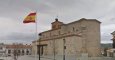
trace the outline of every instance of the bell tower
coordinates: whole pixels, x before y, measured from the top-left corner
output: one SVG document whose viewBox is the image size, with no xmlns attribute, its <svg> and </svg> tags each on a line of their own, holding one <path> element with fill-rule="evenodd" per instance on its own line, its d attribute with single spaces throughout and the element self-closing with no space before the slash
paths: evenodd
<svg viewBox="0 0 115 60">
<path fill-rule="evenodd" d="M 54 22 L 50 23 L 52 24 L 52 30 L 55 30 L 61 28 L 61 25 L 63 25 L 63 22 L 58 21 L 58 18 L 56 18 Z"/>
</svg>

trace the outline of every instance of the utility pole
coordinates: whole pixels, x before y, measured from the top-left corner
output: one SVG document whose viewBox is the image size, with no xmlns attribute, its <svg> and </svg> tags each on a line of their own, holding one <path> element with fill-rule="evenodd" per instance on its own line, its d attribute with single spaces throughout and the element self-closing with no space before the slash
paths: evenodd
<svg viewBox="0 0 115 60">
<path fill-rule="evenodd" d="M 65 39 L 63 39 L 63 60 L 65 60 L 65 50 L 66 48 L 65 43 Z"/>
<path fill-rule="evenodd" d="M 41 34 L 40 32 L 39 37 L 40 37 L 38 43 L 39 41 L 38 49 L 39 47 L 39 60 L 41 60 L 40 57 L 41 53 L 40 55 L 41 50 L 40 52 L 41 44 L 40 45 L 41 38 Z"/>
<path fill-rule="evenodd" d="M 41 56 L 40 51 L 41 46 L 40 43 L 40 38 L 39 41 L 39 60 L 40 60 L 40 54 Z"/>
<path fill-rule="evenodd" d="M 55 40 L 53 40 L 53 48 L 54 52 L 53 50 L 54 54 L 54 60 L 55 60 Z"/>
</svg>

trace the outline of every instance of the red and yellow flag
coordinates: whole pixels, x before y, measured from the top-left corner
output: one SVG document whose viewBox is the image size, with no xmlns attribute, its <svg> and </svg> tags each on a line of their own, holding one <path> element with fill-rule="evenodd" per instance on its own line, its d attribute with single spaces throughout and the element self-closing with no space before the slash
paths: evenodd
<svg viewBox="0 0 115 60">
<path fill-rule="evenodd" d="M 30 13 L 24 20 L 23 23 L 31 23 L 31 22 L 35 23 L 36 15 L 35 11 L 34 13 Z"/>
</svg>

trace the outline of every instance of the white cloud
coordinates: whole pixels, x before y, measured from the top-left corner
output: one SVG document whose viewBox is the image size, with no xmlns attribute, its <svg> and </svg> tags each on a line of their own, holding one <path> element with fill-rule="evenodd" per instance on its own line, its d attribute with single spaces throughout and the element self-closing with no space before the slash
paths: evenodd
<svg viewBox="0 0 115 60">
<path fill-rule="evenodd" d="M 101 26 L 101 38 L 102 42 L 107 42 L 105 43 L 109 42 L 108 43 L 112 42 L 111 38 L 112 40 L 112 35 L 111 34 L 114 30 L 115 32 L 115 27 L 114 29 L 115 24 L 111 24 L 107 25 Z"/>
</svg>

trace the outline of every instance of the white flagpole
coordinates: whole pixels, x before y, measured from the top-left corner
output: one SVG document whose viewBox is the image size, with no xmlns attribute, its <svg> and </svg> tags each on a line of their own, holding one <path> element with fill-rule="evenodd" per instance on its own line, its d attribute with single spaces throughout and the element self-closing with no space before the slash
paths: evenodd
<svg viewBox="0 0 115 60">
<path fill-rule="evenodd" d="M 35 31 L 36 39 L 35 43 L 36 49 L 35 56 L 35 60 L 37 60 L 37 46 L 38 36 L 37 25 L 37 10 L 36 12 L 35 23 L 35 27 L 36 33 Z"/>
</svg>

